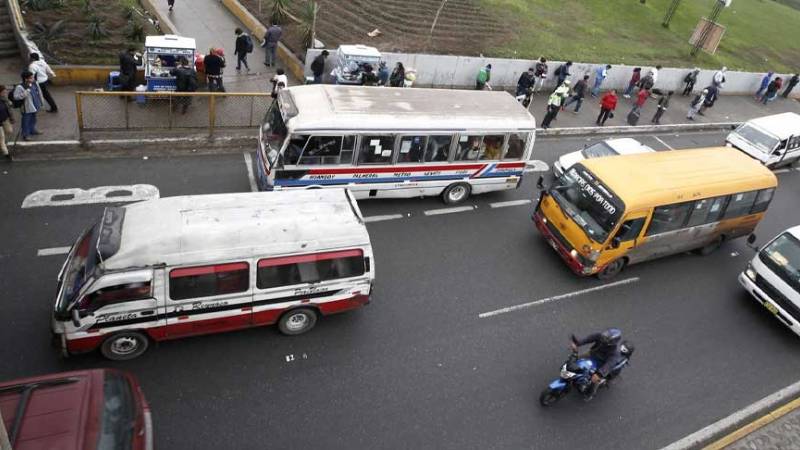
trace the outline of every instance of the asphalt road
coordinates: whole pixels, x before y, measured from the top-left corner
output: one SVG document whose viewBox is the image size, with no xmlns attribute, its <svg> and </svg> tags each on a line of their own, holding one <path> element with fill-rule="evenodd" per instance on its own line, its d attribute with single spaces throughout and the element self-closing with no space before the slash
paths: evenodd
<svg viewBox="0 0 800 450">
<path fill-rule="evenodd" d="M 310 334 L 284 338 L 272 327 L 172 341 L 159 345 L 137 360 L 113 364 L 94 354 L 62 360 L 49 345 L 49 321 L 56 276 L 65 256 L 36 256 L 39 249 L 69 246 L 80 231 L 98 216 L 104 205 L 21 208 L 24 197 L 37 190 L 138 184 L 154 184 L 163 196 L 250 190 L 242 154 L 161 159 L 31 162 L 0 166 L 2 193 L 0 307 L 0 374 L 2 380 L 57 371 L 106 366 L 123 368 L 138 375 L 154 413 L 156 449 L 260 448 L 613 449 L 658 449 L 797 380 L 800 369 L 800 341 L 744 293 L 735 279 L 753 253 L 742 241 L 731 242 L 710 257 L 680 255 L 630 267 L 618 277 L 630 283 L 496 316 L 479 319 L 480 313 L 602 285 L 599 280 L 576 278 L 536 232 L 530 220 L 531 203 L 500 207 L 504 202 L 534 198 L 536 173 L 529 175 L 519 190 L 473 197 L 468 212 L 431 215 L 424 212 L 446 207 L 437 198 L 362 202 L 362 212 L 368 217 L 402 214 L 402 218 L 369 223 L 377 273 L 377 289 L 370 305 L 355 312 L 323 319 Z M 617 325 L 636 346 L 636 354 L 619 383 L 587 404 L 573 395 L 549 410 L 538 406 L 538 392 L 555 377 L 568 354 L 567 340 L 570 333 L 582 334 Z M 764 221 L 758 226 L 759 243 L 799 221 L 800 171 L 779 174 L 780 186 Z M 659 150 L 719 144 L 724 136 L 719 133 L 641 137 L 643 142 Z M 535 157 L 549 164 L 560 154 L 582 147 L 585 137 L 537 141 Z"/>
</svg>

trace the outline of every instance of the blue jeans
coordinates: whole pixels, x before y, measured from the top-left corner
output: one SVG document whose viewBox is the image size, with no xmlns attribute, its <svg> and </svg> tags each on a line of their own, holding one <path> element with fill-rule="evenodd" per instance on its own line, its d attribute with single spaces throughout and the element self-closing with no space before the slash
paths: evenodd
<svg viewBox="0 0 800 450">
<path fill-rule="evenodd" d="M 575 112 L 579 112 L 579 110 L 582 104 L 583 98 L 581 97 L 576 96 L 572 96 L 564 105 L 564 109 L 568 106 L 573 103 L 576 103 Z"/>
<path fill-rule="evenodd" d="M 272 66 L 274 65 L 276 61 L 276 57 L 277 45 L 267 45 L 266 47 L 265 60 L 265 64 Z"/>
<path fill-rule="evenodd" d="M 36 129 L 36 113 L 23 113 L 21 123 L 21 133 L 23 137 L 27 137 L 33 135 Z"/>
<path fill-rule="evenodd" d="M 626 96 L 630 96 L 632 93 L 635 87 L 635 84 L 629 84 L 625 91 L 623 95 Z"/>
<path fill-rule="evenodd" d="M 245 53 L 241 54 L 237 54 L 237 65 L 236 70 L 240 70 L 241 69 L 241 65 L 244 64 L 245 68 L 249 71 L 249 66 L 247 62 L 247 55 L 248 54 Z"/>
<path fill-rule="evenodd" d="M 592 96 L 596 97 L 598 96 L 600 91 L 600 87 L 603 83 L 603 79 L 595 78 L 594 82 L 594 86 L 592 90 Z"/>
<path fill-rule="evenodd" d="M 314 75 L 314 79 L 313 84 L 322 84 L 322 74 L 318 75 Z"/>
</svg>

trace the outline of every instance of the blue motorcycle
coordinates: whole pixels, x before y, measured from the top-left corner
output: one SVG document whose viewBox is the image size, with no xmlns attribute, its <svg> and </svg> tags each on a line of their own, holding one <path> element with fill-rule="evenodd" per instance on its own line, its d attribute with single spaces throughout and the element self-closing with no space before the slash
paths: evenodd
<svg viewBox="0 0 800 450">
<path fill-rule="evenodd" d="M 550 383 L 540 394 L 539 401 L 542 406 L 551 406 L 562 398 L 574 387 L 587 400 L 591 399 L 592 376 L 596 371 L 598 366 L 597 361 L 589 357 L 579 358 L 577 350 L 573 350 L 566 362 L 562 365 L 559 378 Z M 621 360 L 612 368 L 607 377 L 602 380 L 599 387 L 608 387 L 610 381 L 619 376 L 623 368 L 628 365 L 634 349 L 629 343 L 623 341 L 620 345 Z"/>
</svg>

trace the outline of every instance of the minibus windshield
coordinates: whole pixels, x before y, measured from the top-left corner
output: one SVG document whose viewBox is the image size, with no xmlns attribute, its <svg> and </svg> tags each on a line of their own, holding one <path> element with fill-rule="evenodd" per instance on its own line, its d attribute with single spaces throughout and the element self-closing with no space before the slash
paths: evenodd
<svg viewBox="0 0 800 450">
<path fill-rule="evenodd" d="M 280 149 L 288 133 L 286 125 L 280 110 L 279 101 L 276 99 L 271 105 L 267 112 L 263 123 L 261 127 L 261 140 L 265 150 L 268 159 L 271 166 L 274 164 L 277 153 Z"/>
<path fill-rule="evenodd" d="M 584 157 L 588 159 L 593 158 L 608 156 L 613 156 L 619 154 L 614 150 L 605 142 L 601 141 L 582 150 L 581 152 Z"/>
<path fill-rule="evenodd" d="M 778 237 L 765 247 L 759 254 L 760 260 L 784 281 L 796 290 L 800 292 L 800 241 L 795 237 L 787 232 Z"/>
<path fill-rule="evenodd" d="M 132 448 L 134 430 L 137 412 L 136 403 L 131 385 L 123 375 L 113 372 L 108 372 L 105 377 L 103 407 L 101 419 L 101 426 L 97 446 L 97 450 L 123 450 Z"/>
<path fill-rule="evenodd" d="M 763 153 L 770 153 L 778 144 L 780 140 L 776 137 L 761 130 L 748 123 L 745 123 L 736 130 L 736 133 L 748 142 L 759 148 Z"/>
<path fill-rule="evenodd" d="M 95 224 L 82 235 L 75 247 L 70 258 L 66 263 L 59 287 L 60 295 L 56 304 L 56 314 L 65 316 L 67 307 L 73 302 L 85 283 L 90 277 L 96 266 L 97 261 L 96 242 L 98 238 L 98 232 L 99 224 Z"/>
<path fill-rule="evenodd" d="M 624 210 L 624 205 L 614 194 L 590 173 L 580 165 L 573 167 L 558 179 L 556 185 L 551 189 L 550 193 L 564 212 L 570 216 L 575 223 L 579 225 L 590 239 L 599 243 L 604 243 L 616 225 Z"/>
</svg>

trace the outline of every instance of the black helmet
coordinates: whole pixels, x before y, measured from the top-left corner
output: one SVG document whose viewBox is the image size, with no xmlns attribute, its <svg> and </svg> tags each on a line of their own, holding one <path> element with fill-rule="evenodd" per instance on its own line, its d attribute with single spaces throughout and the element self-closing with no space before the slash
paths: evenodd
<svg viewBox="0 0 800 450">
<path fill-rule="evenodd" d="M 614 346 L 618 344 L 621 340 L 622 334 L 620 329 L 614 328 L 609 328 L 601 333 L 600 339 L 601 343 L 605 346 Z"/>
</svg>

